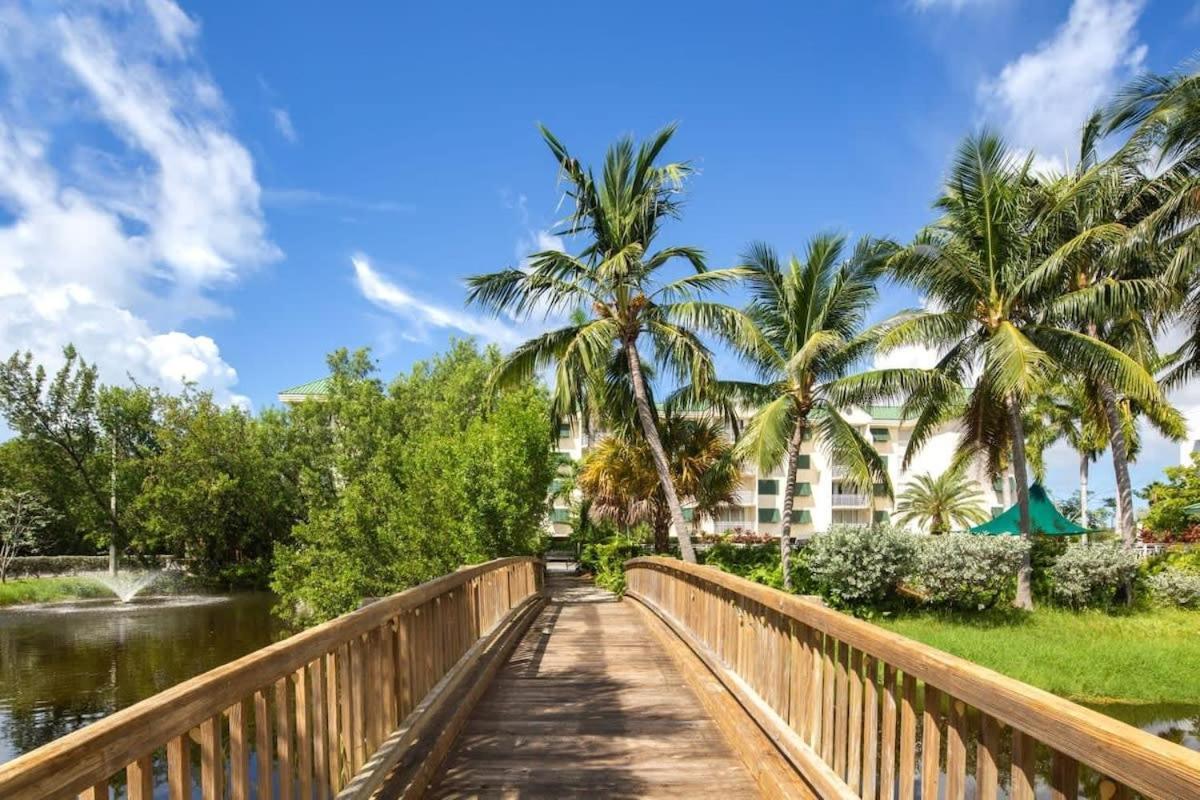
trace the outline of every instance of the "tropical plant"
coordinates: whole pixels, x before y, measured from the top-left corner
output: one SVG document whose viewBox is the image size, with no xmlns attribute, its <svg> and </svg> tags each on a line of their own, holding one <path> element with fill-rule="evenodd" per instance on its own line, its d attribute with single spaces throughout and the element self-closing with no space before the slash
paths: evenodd
<svg viewBox="0 0 1200 800">
<path fill-rule="evenodd" d="M 983 495 L 978 491 L 976 482 L 967 476 L 963 467 L 959 465 L 948 469 L 935 478 L 928 473 L 915 476 L 897 498 L 896 511 L 896 521 L 903 526 L 912 523 L 932 534 L 944 534 L 956 529 L 962 529 L 985 521 L 988 517 L 983 503 Z"/>
<path fill-rule="evenodd" d="M 913 570 L 909 578 L 923 590 L 931 603 L 972 611 L 992 607 L 1007 593 L 1011 593 L 1016 573 L 1031 546 L 1028 541 L 1013 536 L 985 536 L 958 534 L 948 536 L 923 538 L 919 544 Z"/>
<path fill-rule="evenodd" d="M 822 596 L 837 607 L 859 609 L 880 603 L 894 594 L 903 578 L 910 573 L 916 550 L 917 537 L 886 525 L 873 527 L 835 525 L 825 532 L 816 534 L 808 543 L 805 550 L 809 571 Z"/>
<path fill-rule="evenodd" d="M 1048 289 L 1031 239 L 1035 205 L 1029 158 L 1021 162 L 998 136 L 985 132 L 968 137 L 959 148 L 943 193 L 936 204 L 943 215 L 890 260 L 894 276 L 927 298 L 927 308 L 897 316 L 879 342 L 883 350 L 915 343 L 934 348 L 944 355 L 923 382 L 913 382 L 903 413 L 916 416 L 904 466 L 941 426 L 957 420 L 961 428 L 957 461 L 983 455 L 990 473 L 998 476 L 1007 460 L 1015 473 L 1021 536 L 1031 536 L 1023 408 L 1065 369 L 1098 378 L 1134 399 L 1161 402 L 1160 389 L 1145 368 L 1120 350 L 1068 325 L 1064 325 L 1050 312 L 1059 287 Z M 1031 565 L 1027 556 L 1018 575 L 1016 606 L 1032 609 Z M 904 387 L 899 379 L 893 389 L 898 394 Z"/>
<path fill-rule="evenodd" d="M 1138 573 L 1138 556 L 1117 542 L 1073 546 L 1067 547 L 1049 570 L 1052 594 L 1056 599 L 1073 608 L 1097 607 L 1108 608 L 1114 604 L 1119 593 L 1123 593 L 1127 603 L 1131 597 L 1125 589 Z"/>
<path fill-rule="evenodd" d="M 1152 595 L 1162 604 L 1182 608 L 1200 608 L 1200 575 L 1182 570 L 1168 568 L 1148 577 L 1146 582 Z"/>
<path fill-rule="evenodd" d="M 468 280 L 468 302 L 515 317 L 583 310 L 587 316 L 536 337 L 515 348 L 496 369 L 489 383 L 495 388 L 530 379 L 543 367 L 555 366 L 552 412 L 556 417 L 574 416 L 580 411 L 588 380 L 617 353 L 626 363 L 638 422 L 650 451 L 685 561 L 696 560 L 659 432 L 641 357 L 642 344 L 648 343 L 656 362 L 679 380 L 703 385 L 713 378 L 711 353 L 697 334 L 698 329 L 737 324 L 729 308 L 697 298 L 704 293 L 736 281 L 743 272 L 737 269 L 707 270 L 701 250 L 691 247 L 670 247 L 651 251 L 664 222 L 680 215 L 682 182 L 692 171 L 687 163 L 657 163 L 674 132 L 671 125 L 638 147 L 627 137 L 609 148 L 599 180 L 544 127 L 540 131 L 558 163 L 574 208 L 560 235 L 587 237 L 587 243 L 577 255 L 550 249 L 532 255 L 527 269 L 511 268 Z M 696 273 L 663 284 L 659 279 L 663 269 L 678 259 L 689 263 Z"/>
<path fill-rule="evenodd" d="M 1142 523 L 1151 531 L 1157 534 L 1176 533 L 1185 531 L 1200 522 L 1200 517 L 1191 509 L 1200 508 L 1200 454 L 1195 454 L 1190 464 L 1165 468 L 1165 480 L 1154 481 L 1143 490 L 1142 497 L 1149 501 L 1149 507 Z"/>
<path fill-rule="evenodd" d="M 890 248 L 887 243 L 864 238 L 847 258 L 844 235 L 822 234 L 810 240 L 802 259 L 792 256 L 785 267 L 773 249 L 762 243 L 752 245 L 745 259 L 746 282 L 752 295 L 741 324 L 725 330 L 731 345 L 755 372 L 757 380 L 741 381 L 720 380 L 681 389 L 668 404 L 712 401 L 733 419 L 749 408 L 753 413 L 738 443 L 738 454 L 767 474 L 783 464 L 785 477 L 780 545 L 784 589 L 790 589 L 790 529 L 796 482 L 797 461 L 803 441 L 810 436 L 847 470 L 845 481 L 860 488 L 882 483 L 890 497 L 891 485 L 885 461 L 870 442 L 845 418 L 833 395 L 840 380 L 850 374 L 871 351 L 874 339 L 865 323 L 872 302 L 877 298 L 876 282 Z"/>
<path fill-rule="evenodd" d="M 651 451 L 641 433 L 633 430 L 625 435 L 612 434 L 603 439 L 586 457 L 579 471 L 578 485 L 587 501 L 589 517 L 627 528 L 646 522 L 653 529 L 655 552 L 667 553 L 669 541 L 670 510 L 656 472 Z M 681 499 L 693 504 L 693 525 L 707 517 L 715 517 L 718 509 L 731 503 L 740 481 L 740 470 L 733 454 L 733 447 L 717 422 L 711 419 L 692 417 L 673 411 L 658 418 L 659 435 L 668 459 L 672 481 Z"/>
</svg>

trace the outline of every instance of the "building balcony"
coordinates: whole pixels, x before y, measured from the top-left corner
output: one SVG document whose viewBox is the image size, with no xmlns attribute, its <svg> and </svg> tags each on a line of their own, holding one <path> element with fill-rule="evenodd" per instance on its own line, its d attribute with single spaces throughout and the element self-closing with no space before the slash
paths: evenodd
<svg viewBox="0 0 1200 800">
<path fill-rule="evenodd" d="M 744 521 L 717 520 L 713 523 L 714 531 L 719 534 L 727 533 L 736 530 L 740 530 L 753 532 L 755 526 L 750 521 Z"/>
<path fill-rule="evenodd" d="M 867 494 L 831 494 L 831 505 L 835 508 L 864 508 L 869 507 L 872 503 L 872 497 Z"/>
</svg>

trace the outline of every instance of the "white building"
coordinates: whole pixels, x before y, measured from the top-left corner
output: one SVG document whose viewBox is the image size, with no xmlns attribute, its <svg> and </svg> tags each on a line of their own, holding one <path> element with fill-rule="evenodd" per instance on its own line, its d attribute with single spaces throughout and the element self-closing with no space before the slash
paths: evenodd
<svg viewBox="0 0 1200 800">
<path fill-rule="evenodd" d="M 812 440 L 803 442 L 796 477 L 792 537 L 804 538 L 833 524 L 865 524 L 888 521 L 894 512 L 895 501 L 888 498 L 881 484 L 866 492 L 842 483 L 843 472 L 836 463 L 836 454 L 828 454 Z M 867 409 L 853 409 L 844 416 L 873 444 L 886 461 L 895 497 L 899 496 L 914 476 L 929 472 L 934 478 L 949 468 L 960 434 L 951 426 L 935 434 L 918 453 L 907 471 L 901 466 L 914 420 L 901 420 L 898 406 L 878 406 Z M 744 465 L 736 503 L 720 513 L 718 520 L 703 519 L 698 528 L 704 533 L 724 533 L 734 531 L 779 535 L 785 477 L 782 465 L 768 473 L 761 473 L 752 465 Z M 1015 503 L 1015 481 L 1010 474 L 993 482 L 980 465 L 968 471 L 992 516 L 997 515 Z M 582 436 L 577 423 L 560 427 L 557 449 L 577 462 L 589 452 L 591 442 Z M 556 499 L 552 520 L 554 535 L 568 535 L 569 504 L 566 498 Z M 692 512 L 685 501 L 684 516 L 690 520 Z"/>
</svg>

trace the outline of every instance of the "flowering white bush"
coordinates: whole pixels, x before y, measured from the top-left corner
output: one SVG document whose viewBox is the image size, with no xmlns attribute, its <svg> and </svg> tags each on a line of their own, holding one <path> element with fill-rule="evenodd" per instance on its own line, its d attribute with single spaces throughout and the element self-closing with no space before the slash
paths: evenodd
<svg viewBox="0 0 1200 800">
<path fill-rule="evenodd" d="M 831 604 L 841 607 L 856 607 L 878 602 L 894 592 L 901 580 L 910 570 L 916 547 L 915 536 L 888 526 L 867 527 L 840 525 L 812 537 L 805 549 L 810 573 L 821 593 Z"/>
<path fill-rule="evenodd" d="M 1051 590 L 1054 596 L 1062 602 L 1074 608 L 1089 607 L 1107 607 L 1113 603 L 1120 588 L 1133 580 L 1138 570 L 1138 557 L 1116 542 L 1071 546 L 1057 559 L 1049 571 L 1052 584 Z"/>
<path fill-rule="evenodd" d="M 994 605 L 1015 586 L 1015 577 L 1025 555 L 1030 550 L 1031 542 L 1016 536 L 981 536 L 965 534 L 923 537 L 917 551 L 913 572 L 908 578 L 926 593 L 931 603 L 969 610 L 980 610 Z"/>
<path fill-rule="evenodd" d="M 1200 575 L 1176 569 L 1167 569 L 1151 576 L 1146 580 L 1151 593 L 1161 604 L 1185 608 L 1200 608 Z"/>
</svg>

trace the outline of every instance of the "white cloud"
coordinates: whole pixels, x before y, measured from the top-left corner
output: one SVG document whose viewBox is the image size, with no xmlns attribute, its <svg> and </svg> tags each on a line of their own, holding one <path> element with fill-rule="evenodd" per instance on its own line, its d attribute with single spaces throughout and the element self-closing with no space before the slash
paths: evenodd
<svg viewBox="0 0 1200 800">
<path fill-rule="evenodd" d="M 318 206 L 339 207 L 347 210 L 386 213 L 412 213 L 415 209 L 414 204 L 383 200 L 367 200 L 350 196 L 303 188 L 269 189 L 263 191 L 262 199 L 264 204 L 272 207 L 284 209 L 294 209 Z"/>
<path fill-rule="evenodd" d="M 525 339 L 520 333 L 497 319 L 477 316 L 458 310 L 447 308 L 418 298 L 410 292 L 374 269 L 365 255 L 357 254 L 351 259 L 358 288 L 365 298 L 375 305 L 404 317 L 413 327 L 404 338 L 425 341 L 429 328 L 446 329 L 478 337 L 487 342 L 511 348 Z"/>
<path fill-rule="evenodd" d="M 1087 116 L 1127 78 L 1143 66 L 1147 47 L 1138 43 L 1136 26 L 1142 6 L 1141 0 L 1074 0 L 1066 20 L 1049 39 L 1007 64 L 994 79 L 985 81 L 980 88 L 980 98 L 988 115 L 999 122 L 1015 146 L 1034 149 L 1049 165 L 1060 166 L 1059 158 L 1076 159 L 1080 129 Z"/>
<path fill-rule="evenodd" d="M 936 350 L 920 345 L 904 345 L 875 356 L 873 366 L 877 369 L 886 369 L 907 368 L 930 369 L 936 365 L 940 357 Z"/>
<path fill-rule="evenodd" d="M 281 108 L 272 108 L 271 113 L 273 121 L 277 130 L 284 139 L 291 143 L 298 142 L 298 135 L 288 111 Z"/>
<path fill-rule="evenodd" d="M 149 16 L 124 7 L 62 14 L 6 7 L 0 41 L 4 93 L 0 98 L 0 273 L 0 353 L 27 349 L 52 366 L 68 341 L 100 366 L 104 380 L 119 381 L 127 373 L 142 381 L 171 388 L 188 379 L 213 390 L 222 402 L 244 402 L 233 390 L 237 377 L 211 338 L 181 333 L 179 323 L 220 310 L 208 291 L 281 254 L 267 237 L 251 157 L 229 131 L 221 93 L 189 47 L 200 27 L 169 0 L 146 0 Z"/>
</svg>

